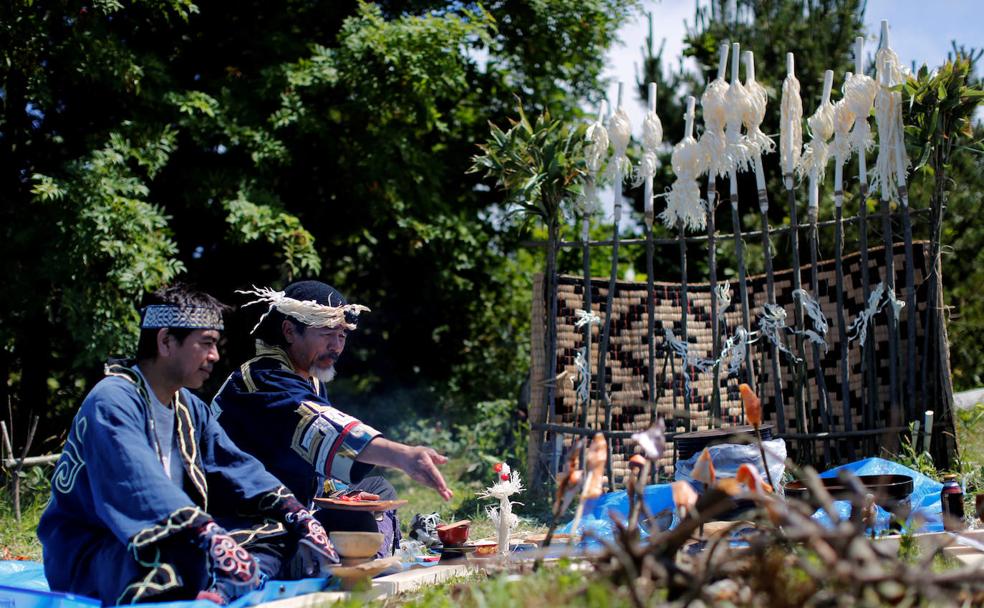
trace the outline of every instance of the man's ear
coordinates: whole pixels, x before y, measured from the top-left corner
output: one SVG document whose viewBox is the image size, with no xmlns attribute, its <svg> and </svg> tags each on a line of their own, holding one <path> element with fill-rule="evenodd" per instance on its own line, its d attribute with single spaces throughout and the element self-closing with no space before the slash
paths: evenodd
<svg viewBox="0 0 984 608">
<path fill-rule="evenodd" d="M 170 348 L 172 344 L 173 336 L 171 336 L 167 328 L 162 328 L 158 330 L 156 337 L 158 356 L 164 356 L 169 355 Z"/>
<path fill-rule="evenodd" d="M 296 329 L 293 323 L 287 319 L 283 319 L 281 330 L 285 340 L 288 345 L 292 345 L 296 335 Z"/>
</svg>

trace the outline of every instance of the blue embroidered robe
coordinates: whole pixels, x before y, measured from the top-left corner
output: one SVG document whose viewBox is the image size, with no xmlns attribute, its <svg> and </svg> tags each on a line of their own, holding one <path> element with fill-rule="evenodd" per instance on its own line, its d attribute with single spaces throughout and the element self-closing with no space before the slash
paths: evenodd
<svg viewBox="0 0 984 608">
<path fill-rule="evenodd" d="M 230 375 L 214 399 L 212 405 L 220 423 L 236 444 L 259 459 L 304 505 L 310 506 L 312 499 L 320 495 L 326 478 L 332 478 L 347 483 L 359 482 L 374 467 L 356 460 L 357 456 L 380 432 L 332 407 L 320 382 L 311 383 L 295 373 L 287 355 L 283 350 L 257 341 L 257 357 L 248 361 Z"/>
<path fill-rule="evenodd" d="M 39 523 L 38 534 L 43 546 L 45 574 L 51 589 L 99 598 L 105 605 L 151 600 L 154 595 L 197 584 L 181 578 L 182 565 L 161 557 L 161 542 L 205 525 L 213 516 L 222 525 L 247 521 L 247 527 L 232 535 L 250 550 L 250 543 L 287 536 L 283 523 L 261 518 L 258 509 L 249 510 L 267 497 L 286 492 L 281 483 L 264 469 L 256 459 L 237 448 L 216 421 L 208 406 L 184 388 L 177 393 L 174 403 L 175 425 L 184 471 L 182 487 L 166 476 L 157 449 L 170 450 L 170 444 L 156 447 L 148 389 L 133 370 L 120 366 L 107 367 L 108 376 L 98 383 L 85 398 L 70 428 L 68 439 L 53 475 L 51 500 Z M 204 555 L 188 538 L 176 554 L 201 561 Z M 223 523 L 222 514 L 235 518 Z"/>
</svg>

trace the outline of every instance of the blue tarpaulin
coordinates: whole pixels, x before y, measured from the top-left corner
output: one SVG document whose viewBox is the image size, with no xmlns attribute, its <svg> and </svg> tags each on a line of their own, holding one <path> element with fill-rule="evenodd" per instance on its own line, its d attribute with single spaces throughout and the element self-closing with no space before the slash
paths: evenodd
<svg viewBox="0 0 984 608">
<path fill-rule="evenodd" d="M 98 600 L 70 594 L 51 592 L 45 579 L 42 564 L 38 562 L 22 561 L 0 561 L 0 608 L 92 608 L 101 604 Z M 254 591 L 229 604 L 230 608 L 244 608 L 262 603 L 330 589 L 335 586 L 331 581 L 321 578 L 312 578 L 294 581 L 268 581 L 262 589 Z M 217 608 L 215 603 L 204 600 L 196 601 L 168 602 L 146 605 L 158 608 Z"/>
<path fill-rule="evenodd" d="M 880 458 L 870 458 L 833 468 L 821 474 L 824 478 L 836 477 L 841 470 L 850 471 L 859 476 L 866 475 L 884 475 L 893 474 L 910 476 L 913 480 L 913 491 L 910 497 L 911 513 L 906 525 L 916 527 L 918 532 L 938 532 L 943 531 L 940 496 L 943 484 L 898 463 Z M 889 527 L 890 514 L 880 507 L 876 507 L 877 511 L 875 531 L 880 531 Z M 835 508 L 840 518 L 847 518 L 850 514 L 851 506 L 849 501 L 835 501 Z M 829 517 L 821 510 L 813 515 L 818 520 L 829 522 Z"/>
<path fill-rule="evenodd" d="M 942 484 L 918 472 L 897 463 L 879 458 L 869 458 L 833 468 L 821 474 L 822 477 L 836 477 L 841 470 L 848 470 L 857 475 L 901 474 L 913 478 L 913 492 L 910 498 L 911 512 L 908 524 L 918 526 L 918 532 L 935 532 L 943 530 L 941 515 L 940 494 Z M 629 507 L 628 497 L 625 490 L 606 494 L 597 499 L 586 501 L 581 523 L 578 528 L 581 535 L 590 529 L 596 536 L 611 538 L 613 534 L 613 524 L 610 513 L 615 513 L 624 520 L 627 516 Z M 651 513 L 655 514 L 673 507 L 670 484 L 649 485 L 644 491 L 644 500 Z M 875 529 L 879 531 L 889 528 L 890 514 L 879 507 Z M 850 512 L 850 501 L 835 501 L 835 506 L 840 517 L 847 518 Z M 570 534 L 571 521 L 559 528 L 557 532 Z M 814 517 L 822 521 L 829 521 L 827 514 L 819 510 Z"/>
</svg>

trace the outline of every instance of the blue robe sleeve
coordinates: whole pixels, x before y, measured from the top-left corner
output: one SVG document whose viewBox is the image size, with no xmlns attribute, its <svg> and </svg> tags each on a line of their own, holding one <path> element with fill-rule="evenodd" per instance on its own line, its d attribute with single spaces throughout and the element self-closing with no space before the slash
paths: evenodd
<svg viewBox="0 0 984 608">
<path fill-rule="evenodd" d="M 136 391 L 130 390 L 120 380 L 108 383 L 85 404 L 80 414 L 85 422 L 85 433 L 82 443 L 82 452 L 92 495 L 92 504 L 98 518 L 120 541 L 136 549 L 153 543 L 190 525 L 196 525 L 209 519 L 186 493 L 167 477 L 154 445 L 148 439 L 146 414 Z"/>
<path fill-rule="evenodd" d="M 221 412 L 220 421 L 236 444 L 257 457 L 296 494 L 306 500 L 308 492 L 303 486 L 316 476 L 332 477 L 348 483 L 360 481 L 374 466 L 356 461 L 358 456 L 373 439 L 380 435 L 378 431 L 335 408 L 301 377 L 286 368 L 244 367 L 243 371 L 237 371 L 216 397 L 214 404 Z M 307 472 L 302 476 L 298 467 L 307 467 Z"/>
<path fill-rule="evenodd" d="M 284 399 L 270 404 L 272 409 L 293 409 L 292 419 L 295 423 L 290 440 L 290 448 L 306 462 L 319 474 L 349 483 L 360 480 L 374 466 L 356 462 L 358 456 L 380 432 L 333 407 L 299 376 L 285 370 L 270 370 L 263 373 L 267 383 L 282 386 Z"/>
</svg>

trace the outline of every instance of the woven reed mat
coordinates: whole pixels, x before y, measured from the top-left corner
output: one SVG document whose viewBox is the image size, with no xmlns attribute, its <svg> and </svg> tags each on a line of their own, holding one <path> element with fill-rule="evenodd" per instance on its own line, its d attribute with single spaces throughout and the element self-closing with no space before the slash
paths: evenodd
<svg viewBox="0 0 984 608">
<path fill-rule="evenodd" d="M 618 282 L 613 302 L 611 334 L 606 364 L 613 430 L 640 431 L 650 427 L 654 412 L 666 418 L 668 430 L 683 432 L 713 428 L 710 413 L 714 374 L 690 368 L 688 386 L 678 357 L 666 358 L 661 351 L 665 328 L 671 328 L 678 339 L 681 335 L 681 292 L 679 283 L 655 283 L 654 293 L 656 357 L 655 366 L 656 390 L 665 392 L 654 405 L 647 402 L 648 350 L 647 286 L 643 283 Z M 574 276 L 560 276 L 558 289 L 557 342 L 557 379 L 552 420 L 547 421 L 544 340 L 546 334 L 542 278 L 535 283 L 533 310 L 533 379 L 540 390 L 533 390 L 530 411 L 530 421 L 579 426 L 581 411 L 575 420 L 575 355 L 583 346 L 583 331 L 575 328 L 576 312 L 583 307 L 583 278 Z M 822 425 L 812 347 L 805 346 L 808 374 L 805 431 L 844 431 L 845 427 L 840 374 L 841 349 L 838 334 L 834 260 L 825 260 L 818 265 L 819 289 L 816 297 L 828 321 L 827 351 L 820 356 L 830 404 L 830 429 Z M 869 327 L 868 340 L 874 339 L 878 402 L 866 413 L 862 408 L 861 350 L 858 341 L 852 341 L 849 365 L 852 429 L 883 428 L 898 424 L 902 417 L 901 398 L 896 412 L 890 411 L 888 318 L 887 307 L 875 317 L 873 330 Z M 903 308 L 898 318 L 899 396 L 905 391 L 905 369 L 908 323 L 917 323 L 916 371 L 923 366 L 923 333 L 927 243 L 914 243 L 917 314 Z M 688 348 L 702 357 L 713 358 L 709 287 L 707 283 L 688 284 Z M 763 401 L 766 421 L 775 422 L 777 409 L 771 363 L 772 347 L 764 341 L 750 345 L 756 376 L 756 388 Z M 860 254 L 843 257 L 845 315 L 848 326 L 865 306 L 862 292 Z M 738 391 L 739 379 L 722 366 L 720 381 L 722 427 L 743 423 L 743 413 Z M 600 327 L 594 327 L 591 347 L 592 399 L 587 411 L 587 428 L 603 429 L 606 411 L 598 398 L 597 370 Z M 793 367 L 789 359 L 780 353 L 786 432 L 796 432 Z M 794 326 L 792 269 L 774 273 L 777 302 L 787 311 L 787 325 Z M 632 439 L 612 439 L 614 480 L 618 485 L 636 448 Z M 752 330 L 758 330 L 758 318 L 766 298 L 766 275 L 748 277 Z M 592 279 L 592 311 L 603 320 L 609 280 Z M 884 248 L 872 248 L 869 252 L 869 277 L 872 288 L 883 280 Z M 896 298 L 905 302 L 905 264 L 903 244 L 895 245 Z M 728 336 L 741 324 L 741 308 L 737 285 L 732 283 L 732 304 L 725 314 Z M 661 474 L 671 474 L 673 457 L 670 449 L 661 463 Z M 809 291 L 811 271 L 808 265 L 801 269 L 802 286 Z M 836 451 L 844 449 L 846 440 L 860 446 L 863 442 L 856 438 L 830 442 Z M 531 465 L 541 448 L 536 439 L 530 446 Z M 684 410 L 684 390 L 690 390 L 690 411 Z M 789 335 L 790 350 L 796 351 L 794 336 Z M 805 446 L 789 443 L 791 453 Z"/>
</svg>

